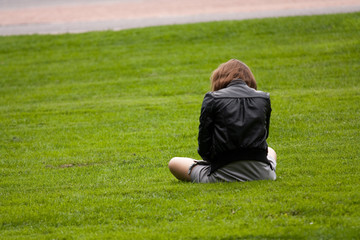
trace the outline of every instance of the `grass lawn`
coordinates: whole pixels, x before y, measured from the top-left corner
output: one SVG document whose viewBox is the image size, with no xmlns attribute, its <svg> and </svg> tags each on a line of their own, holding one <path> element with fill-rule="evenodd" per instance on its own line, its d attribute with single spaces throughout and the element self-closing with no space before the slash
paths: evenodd
<svg viewBox="0 0 360 240">
<path fill-rule="evenodd" d="M 360 186 L 360 13 L 218 22 L 79 34 L 47 35 L 0 37 L 0 239 L 6 239 L 290 239 L 360 239 Z M 249 65 L 257 80 L 259 89 L 271 93 L 273 111 L 268 142 L 278 153 L 278 180 L 238 183 L 196 184 L 179 182 L 168 172 L 167 163 L 174 155 L 196 158 L 198 121 L 203 96 L 209 89 L 209 78 L 212 70 L 231 58 L 238 58 Z"/>
</svg>

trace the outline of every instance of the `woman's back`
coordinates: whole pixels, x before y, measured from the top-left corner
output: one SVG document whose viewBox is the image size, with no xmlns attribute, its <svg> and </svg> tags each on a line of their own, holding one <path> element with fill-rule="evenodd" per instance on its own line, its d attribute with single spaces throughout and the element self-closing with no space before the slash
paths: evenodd
<svg viewBox="0 0 360 240">
<path fill-rule="evenodd" d="M 255 160 L 267 163 L 267 147 L 266 138 L 268 137 L 270 116 L 271 110 L 269 94 L 261 91 L 257 91 L 247 86 L 244 81 L 239 79 L 231 82 L 226 88 L 206 94 L 202 107 L 200 120 L 198 141 L 199 145 L 198 152 L 201 157 L 211 163 L 211 170 L 212 172 L 222 166 L 234 161 L 243 160 Z"/>
</svg>

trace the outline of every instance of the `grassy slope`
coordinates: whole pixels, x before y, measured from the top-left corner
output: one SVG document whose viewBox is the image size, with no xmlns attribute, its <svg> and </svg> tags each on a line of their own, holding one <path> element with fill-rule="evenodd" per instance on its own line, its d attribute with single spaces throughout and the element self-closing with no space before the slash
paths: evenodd
<svg viewBox="0 0 360 240">
<path fill-rule="evenodd" d="M 98 32 L 72 35 L 0 37 L 0 238 L 137 238 L 141 239 L 182 238 L 186 239 L 285 238 L 354 238 L 360 236 L 359 146 L 360 100 L 359 71 L 360 51 L 360 13 L 351 14 L 238 21 L 159 27 L 112 32 Z M 231 58 L 241 59 L 252 68 L 260 89 L 271 93 L 273 111 L 269 144 L 277 150 L 279 156 L 278 181 L 272 182 L 266 181 L 208 185 L 179 183 L 167 171 L 167 163 L 172 156 L 186 156 L 196 158 L 198 117 L 202 98 L 209 87 L 208 77 L 214 68 Z"/>
</svg>

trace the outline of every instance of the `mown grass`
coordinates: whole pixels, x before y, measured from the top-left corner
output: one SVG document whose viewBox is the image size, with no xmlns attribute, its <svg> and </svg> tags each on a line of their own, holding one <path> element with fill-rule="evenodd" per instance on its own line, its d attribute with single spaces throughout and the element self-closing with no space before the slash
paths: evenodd
<svg viewBox="0 0 360 240">
<path fill-rule="evenodd" d="M 355 239 L 360 237 L 359 145 L 360 95 L 360 13 L 220 22 L 184 25 L 155 27 L 114 32 L 96 32 L 81 34 L 0 37 L 0 238 L 6 239 L 198 239 Z M 193 184 L 179 182 L 168 172 L 167 163 L 174 156 L 196 157 L 198 119 L 202 98 L 209 89 L 209 77 L 212 70 L 229 58 L 237 58 L 249 64 L 257 79 L 259 89 L 270 92 L 273 110 L 269 143 L 278 153 L 277 181 L 262 181 L 243 183 Z"/>
</svg>

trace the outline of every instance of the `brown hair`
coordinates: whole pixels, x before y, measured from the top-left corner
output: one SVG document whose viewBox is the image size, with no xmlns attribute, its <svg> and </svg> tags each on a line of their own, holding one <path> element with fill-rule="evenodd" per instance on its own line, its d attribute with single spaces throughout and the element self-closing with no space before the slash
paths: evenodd
<svg viewBox="0 0 360 240">
<path fill-rule="evenodd" d="M 226 87 L 232 80 L 239 79 L 243 80 L 248 86 L 252 88 L 257 89 L 257 86 L 256 81 L 249 67 L 244 63 L 236 59 L 232 59 L 227 62 L 222 64 L 216 69 L 213 72 L 210 79 L 211 81 L 211 89 L 212 91 L 216 91 Z"/>
</svg>

